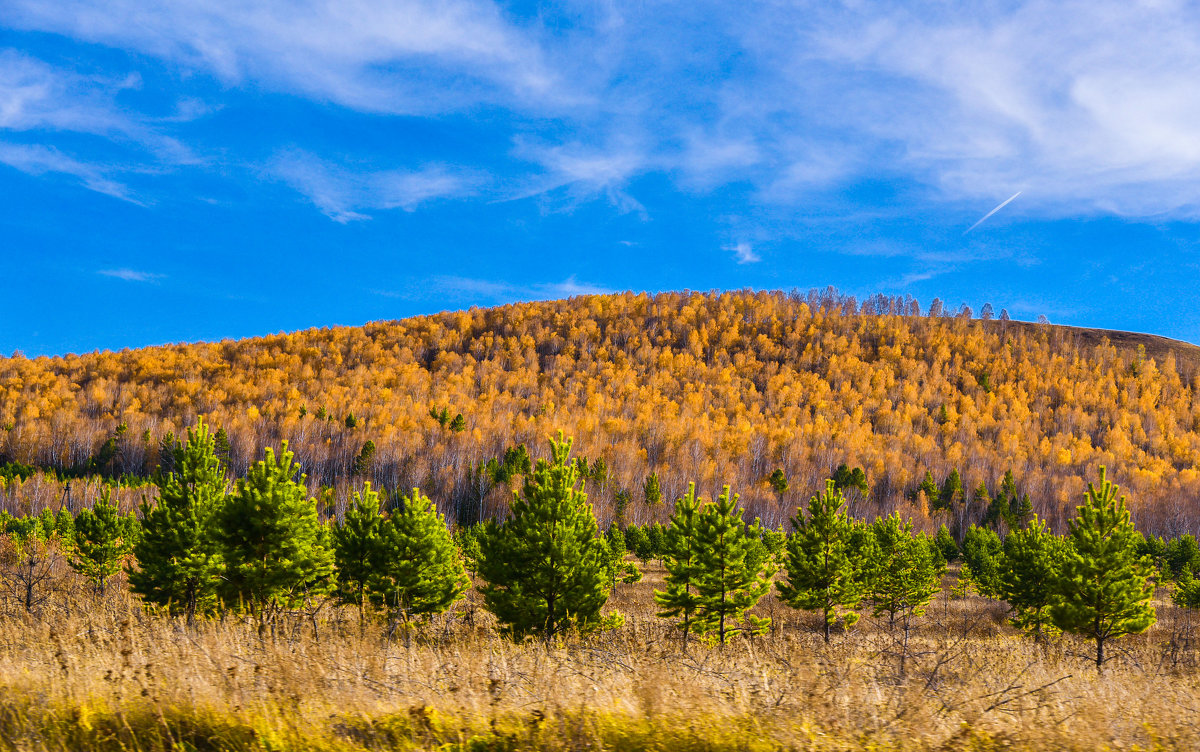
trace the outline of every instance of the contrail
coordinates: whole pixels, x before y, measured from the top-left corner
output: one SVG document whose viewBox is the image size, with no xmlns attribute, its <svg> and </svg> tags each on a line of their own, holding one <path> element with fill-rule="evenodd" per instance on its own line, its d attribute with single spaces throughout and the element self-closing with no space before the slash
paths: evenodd
<svg viewBox="0 0 1200 752">
<path fill-rule="evenodd" d="M 1018 191 L 986 214 L 967 230 L 963 234 L 964 236 L 972 231 L 989 218 L 1005 207 L 1020 195 L 1022 191 Z"/>
</svg>

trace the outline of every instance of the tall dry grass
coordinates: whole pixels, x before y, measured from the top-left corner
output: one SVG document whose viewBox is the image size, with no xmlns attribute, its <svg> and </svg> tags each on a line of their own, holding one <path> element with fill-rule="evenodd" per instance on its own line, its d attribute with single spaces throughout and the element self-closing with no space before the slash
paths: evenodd
<svg viewBox="0 0 1200 752">
<path fill-rule="evenodd" d="M 184 624 L 145 614 L 123 593 L 99 601 L 79 588 L 44 602 L 34 614 L 10 606 L 0 619 L 0 746 L 9 749 L 427 749 L 613 749 L 996 750 L 1200 749 L 1200 658 L 1189 613 L 1162 605 L 1159 624 L 1147 634 L 1121 642 L 1119 656 L 1100 677 L 1087 660 L 1087 645 L 1069 637 L 1038 643 L 1005 625 L 1003 604 L 941 594 L 918 624 L 901 674 L 898 639 L 870 618 L 824 645 L 813 617 L 786 609 L 769 597 L 760 609 L 776 619 L 770 635 L 721 647 L 692 644 L 685 653 L 667 623 L 654 617 L 651 591 L 662 575 L 652 567 L 646 581 L 619 589 L 610 603 L 629 617 L 621 630 L 555 644 L 514 644 L 495 635 L 489 618 L 472 599 L 425 627 L 410 643 L 384 640 L 382 624 L 360 634 L 355 612 L 330 608 L 298 616 L 261 639 L 256 628 L 231 617 L 187 628 Z"/>
</svg>

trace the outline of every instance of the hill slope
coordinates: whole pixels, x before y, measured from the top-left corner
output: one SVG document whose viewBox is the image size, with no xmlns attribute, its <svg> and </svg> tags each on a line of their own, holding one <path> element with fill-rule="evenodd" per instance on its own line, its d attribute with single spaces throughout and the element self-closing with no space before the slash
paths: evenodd
<svg viewBox="0 0 1200 752">
<path fill-rule="evenodd" d="M 831 294 L 739 293 L 588 296 L 243 340 L 51 358 L 0 360 L 0 448 L 3 458 L 57 467 L 83 466 L 123 422 L 109 469 L 142 472 L 154 466 L 158 441 L 170 431 L 180 433 L 200 413 L 229 432 L 234 470 L 244 468 L 265 445 L 288 438 L 315 486 L 347 486 L 353 459 L 368 438 L 378 447 L 368 476 L 389 489 L 420 485 L 452 515 L 464 521 L 494 512 L 509 494 L 471 471 L 517 442 L 542 455 L 546 436 L 560 429 L 576 437 L 575 452 L 607 461 L 609 480 L 588 485 L 601 518 L 609 517 L 618 491 L 630 493 L 632 519 L 662 519 L 670 508 L 645 506 L 640 489 L 648 472 L 658 472 L 668 501 L 695 479 L 707 495 L 730 483 L 765 521 L 780 524 L 841 462 L 864 467 L 871 484 L 870 498 L 855 500 L 862 516 L 899 507 L 931 526 L 944 514 L 962 524 L 983 514 L 970 492 L 983 482 L 990 490 L 1010 467 L 1040 514 L 1061 527 L 1101 463 L 1130 492 L 1139 524 L 1172 535 L 1194 529 L 1200 521 L 1200 420 L 1196 412 L 1200 348 L 1145 335 L 1005 322 L 864 313 L 852 301 Z M 948 514 L 929 509 L 928 499 L 909 500 L 928 468 L 939 481 L 958 467 L 967 491 Z M 453 432 L 428 415 L 431 405 L 464 415 L 465 431 Z M 775 467 L 785 470 L 791 487 L 780 499 L 762 481 Z M 877 299 L 863 310 L 910 310 Z"/>
</svg>

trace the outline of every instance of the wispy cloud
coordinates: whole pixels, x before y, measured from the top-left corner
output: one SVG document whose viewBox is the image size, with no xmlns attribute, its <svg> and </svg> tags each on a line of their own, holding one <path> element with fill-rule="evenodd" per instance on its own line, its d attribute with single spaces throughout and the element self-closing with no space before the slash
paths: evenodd
<svg viewBox="0 0 1200 752">
<path fill-rule="evenodd" d="M 0 142 L 0 162 L 30 175 L 39 176 L 50 174 L 59 174 L 73 177 L 90 190 L 139 205 L 144 204 L 133 195 L 128 187 L 109 176 L 108 171 L 102 166 L 84 163 L 61 153 L 53 147 L 39 145 L 17 144 Z"/>
<path fill-rule="evenodd" d="M 160 280 L 165 278 L 166 275 L 137 270 L 126 268 L 100 270 L 96 273 L 100 275 L 119 279 L 130 282 L 149 283 L 156 283 Z"/>
<path fill-rule="evenodd" d="M 433 112 L 489 100 L 552 98 L 558 77 L 543 58 L 538 39 L 509 22 L 496 4 L 483 0 L 387 0 L 369 3 L 326 3 L 313 0 L 262 0 L 251 3 L 214 3 L 195 0 L 148 4 L 137 0 L 66 0 L 49 4 L 32 0 L 11 0 L 0 15 L 14 27 L 55 32 L 90 41 L 139 51 L 174 61 L 190 69 L 211 72 L 230 84 L 252 79 L 268 85 L 373 112 Z"/>
<path fill-rule="evenodd" d="M 756 263 L 762 260 L 760 257 L 753 249 L 750 242 L 742 241 L 732 245 L 724 246 L 723 249 L 732 252 L 737 263 L 742 264 Z"/>
<path fill-rule="evenodd" d="M 532 144 L 518 138 L 513 153 L 519 158 L 539 166 L 540 170 L 525 181 L 526 185 L 506 198 L 510 200 L 539 196 L 553 199 L 556 192 L 560 192 L 565 206 L 570 207 L 580 202 L 601 197 L 622 212 L 645 214 L 644 206 L 626 190 L 628 183 L 638 175 L 652 169 L 646 154 L 633 144 L 628 142 L 605 146 L 590 146 L 578 143 L 548 146 L 543 144 Z"/>
<path fill-rule="evenodd" d="M 1200 6 L 1177 2 L 1130 3 L 1119 0 L 1027 0 L 997 5 L 908 2 L 733 6 L 711 0 L 652 7 L 630 1 L 529 11 L 487 0 L 383 0 L 373 3 L 261 0 L 248 4 L 180 0 L 152 4 L 134 0 L 10 0 L 0 8 L 0 22 L 12 28 L 49 32 L 151 56 L 186 76 L 210 74 L 226 86 L 281 92 L 364 112 L 442 117 L 447 113 L 492 113 L 513 149 L 469 153 L 474 165 L 505 163 L 504 190 L 487 197 L 537 197 L 552 209 L 602 199 L 624 213 L 650 214 L 630 184 L 653 174 L 688 192 L 745 185 L 752 200 L 797 209 L 856 182 L 887 181 L 921 186 L 918 200 L 959 208 L 1014 190 L 1011 186 L 1038 185 L 1037 195 L 1023 198 L 1027 214 L 1049 216 L 1107 213 L 1156 218 L 1200 216 L 1200 98 L 1194 94 L 1200 75 Z M 53 76 L 51 67 L 12 52 L 0 56 L 0 128 L 85 131 L 185 158 L 187 149 L 113 104 L 113 93 L 137 86 L 136 80 Z M 463 194 L 462 168 L 389 171 L 284 158 L 274 171 L 336 221 L 351 222 L 384 207 L 412 208 L 433 197 Z M 205 113 L 221 103 L 189 101 L 180 111 Z"/>
<path fill-rule="evenodd" d="M 579 281 L 574 274 L 559 282 L 526 284 L 512 283 L 508 281 L 451 276 L 439 276 L 413 283 L 400 290 L 373 290 L 375 294 L 387 297 L 410 299 L 427 299 L 433 296 L 461 303 L 502 303 L 535 300 L 557 299 L 577 296 L 610 294 L 616 291 L 601 285 Z"/>
<path fill-rule="evenodd" d="M 441 198 L 459 197 L 471 193 L 483 180 L 480 175 L 467 171 L 456 172 L 442 165 L 428 165 L 415 171 L 358 169 L 332 163 L 304 151 L 292 150 L 278 155 L 265 169 L 266 174 L 283 182 L 305 197 L 321 211 L 336 222 L 345 223 L 369 218 L 367 211 L 397 209 L 411 211 L 422 203 Z"/>
</svg>

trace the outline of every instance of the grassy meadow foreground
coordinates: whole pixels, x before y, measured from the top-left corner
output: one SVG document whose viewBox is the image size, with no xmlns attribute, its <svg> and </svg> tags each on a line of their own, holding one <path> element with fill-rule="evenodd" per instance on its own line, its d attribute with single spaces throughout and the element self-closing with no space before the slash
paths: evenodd
<svg viewBox="0 0 1200 752">
<path fill-rule="evenodd" d="M 1190 612 L 1159 602 L 1160 621 L 1148 633 L 1123 640 L 1120 655 L 1100 676 L 1089 663 L 1088 644 L 1068 636 L 1039 643 L 1007 626 L 1003 604 L 973 596 L 955 597 L 947 586 L 918 623 L 905 676 L 899 675 L 895 634 L 870 618 L 825 645 L 815 618 L 780 606 L 770 594 L 760 608 L 775 618 L 770 633 L 717 648 L 693 643 L 683 651 L 677 631 L 656 616 L 650 590 L 661 585 L 661 570 L 651 563 L 643 582 L 618 586 L 609 604 L 628 616 L 621 630 L 548 644 L 536 640 L 518 644 L 497 635 L 476 594 L 423 629 L 411 642 L 384 639 L 377 624 L 360 633 L 355 609 L 327 610 L 293 619 L 272 637 L 260 637 L 255 625 L 230 618 L 195 625 L 148 616 L 120 587 L 102 600 L 84 592 L 63 572 L 59 592 L 34 616 L 8 608 L 0 624 L 0 745 L 8 749 L 480 749 L 906 750 L 1193 749 L 1200 745 L 1200 659 Z"/>
</svg>

